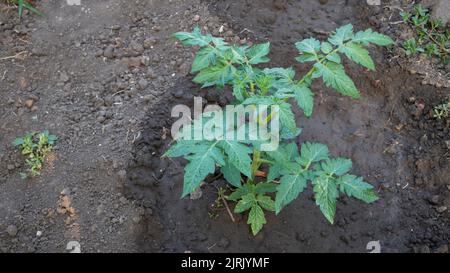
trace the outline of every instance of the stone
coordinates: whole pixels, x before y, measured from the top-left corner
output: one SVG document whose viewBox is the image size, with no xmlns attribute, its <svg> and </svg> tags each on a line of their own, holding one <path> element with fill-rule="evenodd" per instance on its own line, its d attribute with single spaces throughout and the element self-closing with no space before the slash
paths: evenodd
<svg viewBox="0 0 450 273">
<path fill-rule="evenodd" d="M 440 201 L 440 197 L 439 195 L 436 195 L 432 196 L 429 200 L 430 204 L 435 205 L 439 205 Z"/>
<path fill-rule="evenodd" d="M 103 56 L 109 59 L 115 58 L 114 57 L 114 48 L 113 46 L 109 46 L 104 50 L 103 55 Z"/>
<path fill-rule="evenodd" d="M 448 245 L 443 245 L 441 246 L 435 250 L 435 253 L 446 254 L 444 253 L 449 253 L 449 249 Z"/>
<path fill-rule="evenodd" d="M 34 100 L 30 99 L 29 99 L 25 101 L 24 104 L 27 108 L 31 109 L 32 108 L 34 104 Z"/>
<path fill-rule="evenodd" d="M 141 65 L 141 58 L 139 57 L 132 57 L 128 58 L 122 58 L 122 62 L 125 64 L 130 68 L 136 67 L 140 67 Z"/>
<path fill-rule="evenodd" d="M 448 24 L 449 23 L 450 15 L 450 0 L 424 0 L 420 3 L 424 6 L 431 9 L 431 18 L 434 19 L 441 19 L 444 24 Z"/>
<path fill-rule="evenodd" d="M 145 79 L 141 79 L 140 81 L 139 79 L 138 85 L 140 90 L 142 90 L 148 87 L 148 81 Z"/>
<path fill-rule="evenodd" d="M 17 227 L 14 225 L 9 225 L 6 230 L 9 236 L 14 237 L 17 235 L 18 231 Z"/>
</svg>

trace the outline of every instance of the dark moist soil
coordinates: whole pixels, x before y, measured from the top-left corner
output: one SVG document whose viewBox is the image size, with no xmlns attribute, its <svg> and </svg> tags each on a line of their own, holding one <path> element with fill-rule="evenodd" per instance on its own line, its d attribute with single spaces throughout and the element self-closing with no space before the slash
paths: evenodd
<svg viewBox="0 0 450 273">
<path fill-rule="evenodd" d="M 267 215 L 268 223 L 257 237 L 251 236 L 245 218 L 235 214 L 238 223 L 233 223 L 224 208 L 215 206 L 217 188 L 225 185 L 223 180 L 210 177 L 199 200 L 181 199 L 184 160 L 178 159 L 160 159 L 170 143 L 170 128 L 175 119 L 170 117 L 172 107 L 178 104 L 193 105 L 193 96 L 203 96 L 205 103 L 225 105 L 232 99 L 219 90 L 199 90 L 188 73 L 195 49 L 180 46 L 169 37 L 174 31 L 189 30 L 198 25 L 231 41 L 272 42 L 271 65 L 294 66 L 300 75 L 309 69 L 294 62 L 296 41 L 312 36 L 323 38 L 338 26 L 351 22 L 357 30 L 374 27 L 397 38 L 398 29 L 388 24 L 391 9 L 367 6 L 364 1 L 284 1 L 280 0 L 238 1 L 134 1 L 132 6 L 127 1 L 110 0 L 106 1 L 82 1 L 83 7 L 67 6 L 64 2 L 43 2 L 39 7 L 48 15 L 43 19 L 28 15 L 20 23 L 14 9 L 0 13 L 0 58 L 27 51 L 24 59 L 10 59 L 0 61 L 0 196 L 0 252 L 64 252 L 69 241 L 79 241 L 83 252 L 366 252 L 370 241 L 380 241 L 382 252 L 448 252 L 450 229 L 447 209 L 450 205 L 449 154 L 449 119 L 440 121 L 432 118 L 431 109 L 449 98 L 450 90 L 423 84 L 423 76 L 405 72 L 401 56 L 381 48 L 371 48 L 378 72 L 368 72 L 350 63 L 345 67 L 363 94 L 357 101 L 340 96 L 318 83 L 314 85 L 316 103 L 313 118 L 309 119 L 298 113 L 298 124 L 304 130 L 297 142 L 312 141 L 327 143 L 333 155 L 349 157 L 354 161 L 353 172 L 363 177 L 376 187 L 380 200 L 371 206 L 342 196 L 338 205 L 335 225 L 328 224 L 314 203 L 310 188 L 278 216 Z M 28 131 L 45 129 L 58 136 L 59 140 L 40 177 L 23 182 L 18 173 L 25 169 L 23 156 L 11 146 L 12 140 Z M 31 99 L 34 105 L 29 109 L 24 102 Z"/>
</svg>

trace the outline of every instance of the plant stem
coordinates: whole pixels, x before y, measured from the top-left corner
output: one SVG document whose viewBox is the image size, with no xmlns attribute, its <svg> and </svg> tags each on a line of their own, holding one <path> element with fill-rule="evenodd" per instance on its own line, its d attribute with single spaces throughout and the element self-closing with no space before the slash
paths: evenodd
<svg viewBox="0 0 450 273">
<path fill-rule="evenodd" d="M 275 162 L 268 160 L 264 159 L 260 159 L 259 161 L 260 163 L 274 165 L 275 163 Z"/>
<path fill-rule="evenodd" d="M 259 168 L 261 163 L 261 152 L 255 148 L 254 149 L 253 155 L 252 168 L 252 175 L 251 180 L 254 181 L 255 177 L 256 170 L 257 172 Z"/>
<path fill-rule="evenodd" d="M 234 221 L 235 223 L 235 219 L 225 199 L 222 195 L 220 198 L 222 201 L 233 223 Z"/>
</svg>

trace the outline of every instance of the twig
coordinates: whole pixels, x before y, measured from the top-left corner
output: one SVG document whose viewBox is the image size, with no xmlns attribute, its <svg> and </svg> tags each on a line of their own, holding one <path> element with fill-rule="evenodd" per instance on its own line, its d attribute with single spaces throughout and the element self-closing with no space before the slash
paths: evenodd
<svg viewBox="0 0 450 273">
<path fill-rule="evenodd" d="M 221 197 L 220 197 L 224 205 L 225 206 L 228 213 L 233 223 L 235 223 L 235 219 L 225 199 L 222 195 Z"/>
<path fill-rule="evenodd" d="M 26 52 L 28 51 L 24 51 L 17 53 L 18 54 L 12 56 L 8 56 L 0 58 L 0 62 L 1 60 L 16 59 L 22 59 L 22 60 L 24 59 L 20 57 L 20 55 L 28 53 Z"/>
<path fill-rule="evenodd" d="M 395 25 L 404 23 L 404 21 L 397 21 L 393 22 L 389 22 L 390 25 Z"/>
<path fill-rule="evenodd" d="M 2 82 L 5 78 L 6 74 L 8 70 L 5 70 L 2 76 L 1 80 Z"/>
</svg>

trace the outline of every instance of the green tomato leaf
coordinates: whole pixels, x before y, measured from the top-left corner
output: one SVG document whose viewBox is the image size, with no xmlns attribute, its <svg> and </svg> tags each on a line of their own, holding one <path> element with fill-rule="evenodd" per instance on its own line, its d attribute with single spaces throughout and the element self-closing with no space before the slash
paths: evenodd
<svg viewBox="0 0 450 273">
<path fill-rule="evenodd" d="M 329 38 L 329 42 L 334 45 L 339 46 L 343 45 L 345 42 L 352 39 L 354 35 L 353 30 L 353 26 L 350 24 L 337 28 L 333 35 Z"/>
<path fill-rule="evenodd" d="M 304 111 L 305 116 L 310 117 L 311 117 L 313 111 L 314 103 L 314 95 L 310 89 L 307 86 L 303 85 L 295 85 L 293 86 L 294 98 L 298 105 L 300 109 Z"/>
<path fill-rule="evenodd" d="M 297 198 L 301 192 L 303 192 L 306 187 L 307 183 L 307 179 L 304 178 L 301 172 L 294 175 L 285 175 L 281 178 L 280 183 L 278 187 L 276 196 L 275 203 L 276 214 L 279 214 L 283 208 Z"/>
<path fill-rule="evenodd" d="M 301 149 L 301 155 L 298 161 L 303 167 L 309 166 L 313 163 L 328 159 L 329 155 L 328 147 L 326 145 L 317 143 L 312 143 L 306 142 L 302 144 Z"/>
<path fill-rule="evenodd" d="M 12 142 L 13 146 L 17 147 L 15 146 L 19 146 L 23 144 L 24 144 L 24 139 L 22 138 L 17 138 Z"/>
<path fill-rule="evenodd" d="M 250 155 L 253 151 L 247 146 L 243 144 L 236 141 L 229 141 L 225 140 L 220 142 L 219 145 L 228 156 L 228 161 L 241 172 L 248 177 L 252 177 L 251 171 L 251 167 L 252 161 Z"/>
<path fill-rule="evenodd" d="M 305 53 L 295 58 L 298 62 L 303 63 L 314 61 L 318 60 L 317 59 L 317 55 L 309 54 L 310 53 Z"/>
<path fill-rule="evenodd" d="M 315 63 L 315 67 L 320 75 L 322 75 L 324 82 L 327 87 L 332 87 L 338 92 L 345 96 L 349 96 L 356 99 L 360 97 L 360 94 L 356 87 L 354 83 L 346 74 L 343 66 L 339 64 L 334 63 L 330 63 L 325 64 L 319 63 Z"/>
<path fill-rule="evenodd" d="M 339 48 L 339 51 L 343 53 L 351 60 L 371 70 L 375 70 L 375 65 L 367 50 L 361 46 L 355 43 L 350 42 L 345 44 Z"/>
<path fill-rule="evenodd" d="M 363 181 L 362 177 L 357 177 L 353 175 L 344 175 L 337 180 L 337 184 L 338 184 L 342 193 L 344 193 L 350 197 L 353 197 L 367 203 L 371 203 L 376 201 L 379 199 L 373 190 L 373 186 Z"/>
<path fill-rule="evenodd" d="M 240 201 L 239 201 L 234 210 L 235 213 L 242 213 L 250 209 L 255 203 L 256 205 L 256 198 L 254 194 L 253 193 L 249 193 L 249 194 L 244 195 Z"/>
<path fill-rule="evenodd" d="M 327 175 L 322 175 L 318 177 L 313 181 L 314 186 L 313 190 L 315 194 L 316 203 L 328 221 L 332 224 L 334 223 L 334 219 L 336 210 L 336 202 L 338 195 L 338 191 L 336 185 Z"/>
<path fill-rule="evenodd" d="M 261 182 L 256 185 L 253 190 L 256 194 L 263 195 L 267 193 L 272 193 L 276 192 L 277 188 L 277 185 L 273 183 L 265 183 Z"/>
<path fill-rule="evenodd" d="M 233 75 L 236 71 L 235 67 L 231 65 L 225 65 L 221 64 L 221 65 L 209 67 L 201 71 L 193 80 L 194 82 L 199 84 L 203 84 L 202 88 L 217 85 L 222 87 L 230 81 L 233 77 Z"/>
<path fill-rule="evenodd" d="M 329 159 L 322 163 L 321 166 L 322 168 L 327 174 L 341 176 L 349 172 L 352 167 L 352 161 L 349 159 L 341 158 L 338 158 L 334 159 Z"/>
<path fill-rule="evenodd" d="M 357 32 L 355 35 L 352 41 L 356 43 L 361 43 L 359 44 L 367 45 L 371 43 L 381 46 L 387 46 L 395 43 L 394 42 L 389 36 L 387 36 L 374 31 L 371 29 L 366 29 L 368 30 Z"/>
<path fill-rule="evenodd" d="M 254 186 L 249 184 L 244 184 L 243 186 L 235 190 L 232 194 L 227 197 L 227 199 L 232 201 L 236 201 L 240 199 L 244 196 L 254 191 Z"/>
<path fill-rule="evenodd" d="M 198 52 L 193 62 L 192 66 L 191 73 L 193 73 L 197 72 L 214 65 L 216 64 L 217 57 L 215 48 L 209 47 L 204 47 L 206 48 L 201 48 Z"/>
<path fill-rule="evenodd" d="M 248 61 L 251 64 L 256 64 L 269 62 L 271 60 L 266 56 L 269 54 L 270 50 L 270 44 L 269 42 L 267 43 L 254 45 L 247 51 L 247 55 Z"/>
<path fill-rule="evenodd" d="M 296 43 L 295 45 L 298 50 L 303 54 L 309 54 L 317 57 L 317 53 L 320 49 L 321 51 L 321 42 L 314 38 L 310 38 Z"/>
<path fill-rule="evenodd" d="M 172 35 L 177 39 L 180 40 L 184 45 L 195 46 L 202 46 L 200 47 L 208 46 L 212 41 L 212 36 L 210 35 L 202 35 L 199 27 L 195 27 L 193 31 L 194 32 L 178 32 Z"/>
<path fill-rule="evenodd" d="M 321 47 L 321 49 L 324 54 L 328 54 L 333 50 L 333 46 L 329 43 L 327 42 L 322 42 Z"/>
<path fill-rule="evenodd" d="M 226 181 L 230 183 L 233 186 L 238 188 L 242 186 L 241 181 L 241 173 L 234 165 L 229 162 L 226 162 L 226 163 L 221 169 L 222 172 Z"/>
<path fill-rule="evenodd" d="M 292 111 L 291 104 L 283 102 L 284 103 L 279 104 L 279 110 L 280 108 L 279 114 L 280 122 L 282 126 L 286 127 L 286 129 L 290 132 L 294 133 L 298 131 L 294 114 Z"/>
<path fill-rule="evenodd" d="M 327 55 L 326 59 L 332 62 L 339 64 L 341 63 L 341 58 L 339 54 L 337 53 L 332 53 L 334 54 Z"/>
<path fill-rule="evenodd" d="M 268 196 L 264 195 L 258 195 L 257 200 L 258 204 L 264 209 L 271 212 L 275 212 L 275 204 L 273 200 Z"/>
<path fill-rule="evenodd" d="M 275 165 L 270 166 L 267 177 L 267 182 L 271 182 L 280 177 L 281 176 L 281 172 L 283 169 L 283 165 L 282 165 L 278 163 L 273 164 Z"/>
<path fill-rule="evenodd" d="M 221 166 L 225 165 L 225 160 L 221 150 L 216 147 L 217 142 L 207 142 L 202 145 L 196 146 L 192 152 L 192 156 L 186 157 L 191 161 L 185 168 L 184 180 L 184 184 L 182 198 L 195 191 L 200 185 L 203 180 L 210 174 L 214 174 L 217 165 Z"/>
<path fill-rule="evenodd" d="M 253 204 L 250 211 L 247 223 L 252 226 L 251 227 L 253 235 L 256 236 L 262 228 L 265 223 L 266 225 L 266 221 L 265 217 L 264 212 L 261 207 L 257 204 Z"/>
</svg>

